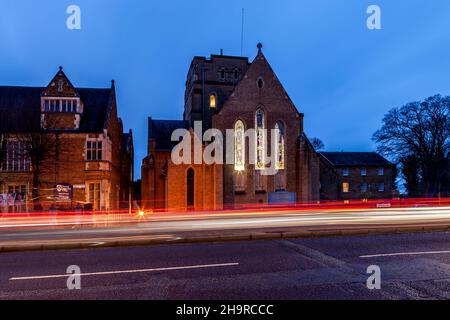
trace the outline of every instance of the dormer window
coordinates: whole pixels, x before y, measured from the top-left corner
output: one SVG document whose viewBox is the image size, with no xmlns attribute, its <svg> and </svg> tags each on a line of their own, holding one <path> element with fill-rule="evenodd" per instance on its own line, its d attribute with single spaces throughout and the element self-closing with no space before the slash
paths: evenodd
<svg viewBox="0 0 450 320">
<path fill-rule="evenodd" d="M 78 99 L 68 98 L 45 98 L 43 103 L 44 105 L 43 111 L 46 112 L 51 112 L 74 113 L 78 112 L 78 106 L 79 104 Z"/>
</svg>

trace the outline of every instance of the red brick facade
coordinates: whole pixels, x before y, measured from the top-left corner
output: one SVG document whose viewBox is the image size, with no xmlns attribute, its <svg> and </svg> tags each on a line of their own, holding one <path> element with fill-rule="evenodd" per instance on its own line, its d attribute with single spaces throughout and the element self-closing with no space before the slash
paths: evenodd
<svg viewBox="0 0 450 320">
<path fill-rule="evenodd" d="M 194 121 L 202 121 L 204 131 L 211 128 L 220 130 L 224 138 L 224 153 L 227 149 L 226 130 L 233 130 L 237 120 L 243 121 L 245 129 L 254 129 L 257 110 L 264 113 L 264 127 L 268 132 L 266 150 L 272 150 L 270 133 L 278 122 L 285 129 L 284 168 L 276 175 L 263 176 L 250 161 L 250 154 L 247 145 L 245 159 L 245 170 L 238 172 L 233 164 L 199 165 L 174 165 L 170 158 L 171 147 L 165 143 L 176 128 L 177 122 L 149 120 L 149 144 L 148 157 L 143 161 L 142 172 L 142 196 L 145 208 L 153 208 L 173 210 L 184 210 L 188 209 L 207 210 L 258 204 L 269 204 L 269 199 L 285 193 L 293 196 L 295 202 L 319 201 L 319 157 L 303 132 L 304 115 L 299 112 L 291 100 L 260 49 L 254 61 L 250 65 L 247 58 L 222 56 L 213 56 L 209 59 L 195 57 L 190 68 L 186 85 L 184 120 L 177 124 L 190 129 L 194 126 Z M 190 209 L 188 169 L 193 169 L 195 178 L 195 205 Z M 237 185 L 237 174 L 242 185 Z"/>
<path fill-rule="evenodd" d="M 30 120 L 25 121 L 16 114 L 10 113 L 12 126 L 3 131 L 2 139 L 11 144 L 18 140 L 27 145 L 22 152 L 12 151 L 9 156 L 15 158 L 30 158 L 30 166 L 27 170 L 5 167 L 9 159 L 5 160 L 0 173 L 0 194 L 9 194 L 13 186 L 22 186 L 20 192 L 26 193 L 27 207 L 19 209 L 30 209 L 32 202 L 39 202 L 45 210 L 51 207 L 64 208 L 91 207 L 96 210 L 115 210 L 121 208 L 128 208 L 133 178 L 133 153 L 132 134 L 123 134 L 122 120 L 118 118 L 114 82 L 110 89 L 77 89 L 70 82 L 61 69 L 46 88 L 23 88 L 19 87 L 0 90 L 0 108 L 11 108 L 15 105 L 23 107 L 23 115 Z M 58 185 L 71 185 L 73 195 L 71 201 L 61 202 L 54 196 Z M 41 162 L 34 161 L 33 154 L 41 152 L 44 158 Z M 18 210 L 9 206 L 3 206 L 3 211 Z M 46 147 L 36 144 L 39 139 L 46 142 Z"/>
</svg>

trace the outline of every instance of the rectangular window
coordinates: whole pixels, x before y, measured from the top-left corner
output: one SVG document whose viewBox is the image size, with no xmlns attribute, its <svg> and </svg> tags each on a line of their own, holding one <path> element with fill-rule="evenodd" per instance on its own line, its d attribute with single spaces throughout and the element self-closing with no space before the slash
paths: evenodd
<svg viewBox="0 0 450 320">
<path fill-rule="evenodd" d="M 30 160 L 27 155 L 27 143 L 18 141 L 10 141 L 6 143 L 6 156 L 3 162 L 0 167 L 0 171 L 9 172 L 26 172 L 30 171 Z"/>
<path fill-rule="evenodd" d="M 64 113 L 69 112 L 67 113 L 77 112 L 78 101 L 77 99 L 49 98 L 50 99 L 45 99 L 44 104 L 44 110 L 47 112 L 62 112 Z"/>
<path fill-rule="evenodd" d="M 385 184 L 383 183 L 379 183 L 378 187 L 378 191 L 381 192 L 385 192 Z"/>
<path fill-rule="evenodd" d="M 367 176 L 367 168 L 361 168 L 361 176 Z"/>
<path fill-rule="evenodd" d="M 348 168 L 344 168 L 343 171 L 343 175 L 344 177 L 348 177 L 349 175 L 349 169 Z"/>
<path fill-rule="evenodd" d="M 368 185 L 367 183 L 363 183 L 362 185 L 361 183 L 361 190 L 359 190 L 363 193 L 366 193 L 368 189 Z"/>
<path fill-rule="evenodd" d="M 90 202 L 93 206 L 94 211 L 95 210 L 99 210 L 100 208 L 101 199 L 100 184 L 98 183 L 90 183 L 89 186 L 89 204 Z"/>
<path fill-rule="evenodd" d="M 378 171 L 378 176 L 384 176 L 385 172 L 384 173 L 384 168 L 379 168 Z"/>
<path fill-rule="evenodd" d="M 344 184 L 343 182 L 343 193 L 349 193 L 350 191 L 350 187 L 349 183 L 345 182 Z"/>
<path fill-rule="evenodd" d="M 102 159 L 102 142 L 100 141 L 87 141 L 87 161 L 101 161 Z"/>
</svg>

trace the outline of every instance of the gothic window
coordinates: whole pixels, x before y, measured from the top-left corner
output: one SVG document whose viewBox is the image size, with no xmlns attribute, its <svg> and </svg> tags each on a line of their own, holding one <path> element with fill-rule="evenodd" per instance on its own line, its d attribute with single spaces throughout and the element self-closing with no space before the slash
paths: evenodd
<svg viewBox="0 0 450 320">
<path fill-rule="evenodd" d="M 285 129 L 284 124 L 280 121 L 278 121 L 275 126 L 275 138 L 276 143 L 275 147 L 276 163 L 276 169 L 279 170 L 284 170 L 285 168 Z"/>
<path fill-rule="evenodd" d="M 209 105 L 211 109 L 216 109 L 217 105 L 217 98 L 215 94 L 210 94 Z"/>
<path fill-rule="evenodd" d="M 235 124 L 235 170 L 238 171 L 244 171 L 245 169 L 245 130 L 244 123 L 240 120 L 238 120 Z"/>
<path fill-rule="evenodd" d="M 260 90 L 261 89 L 264 87 L 264 81 L 260 76 L 257 80 L 257 86 Z"/>
<path fill-rule="evenodd" d="M 258 109 L 255 114 L 255 122 L 256 144 L 256 157 L 255 166 L 256 170 L 263 170 L 265 167 L 265 151 L 266 153 L 265 146 L 265 115 L 263 109 Z"/>
<path fill-rule="evenodd" d="M 239 72 L 236 68 L 234 71 L 234 79 L 235 81 L 239 80 Z"/>
</svg>

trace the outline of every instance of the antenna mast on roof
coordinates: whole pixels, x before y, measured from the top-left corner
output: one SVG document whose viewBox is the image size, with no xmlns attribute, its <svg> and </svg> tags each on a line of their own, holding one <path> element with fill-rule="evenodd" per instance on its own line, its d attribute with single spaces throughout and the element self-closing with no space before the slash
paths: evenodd
<svg viewBox="0 0 450 320">
<path fill-rule="evenodd" d="M 244 22 L 245 14 L 245 10 L 246 9 L 242 8 L 242 23 L 241 27 L 242 25 L 241 32 L 241 56 L 243 56 L 243 52 L 244 38 Z"/>
</svg>

